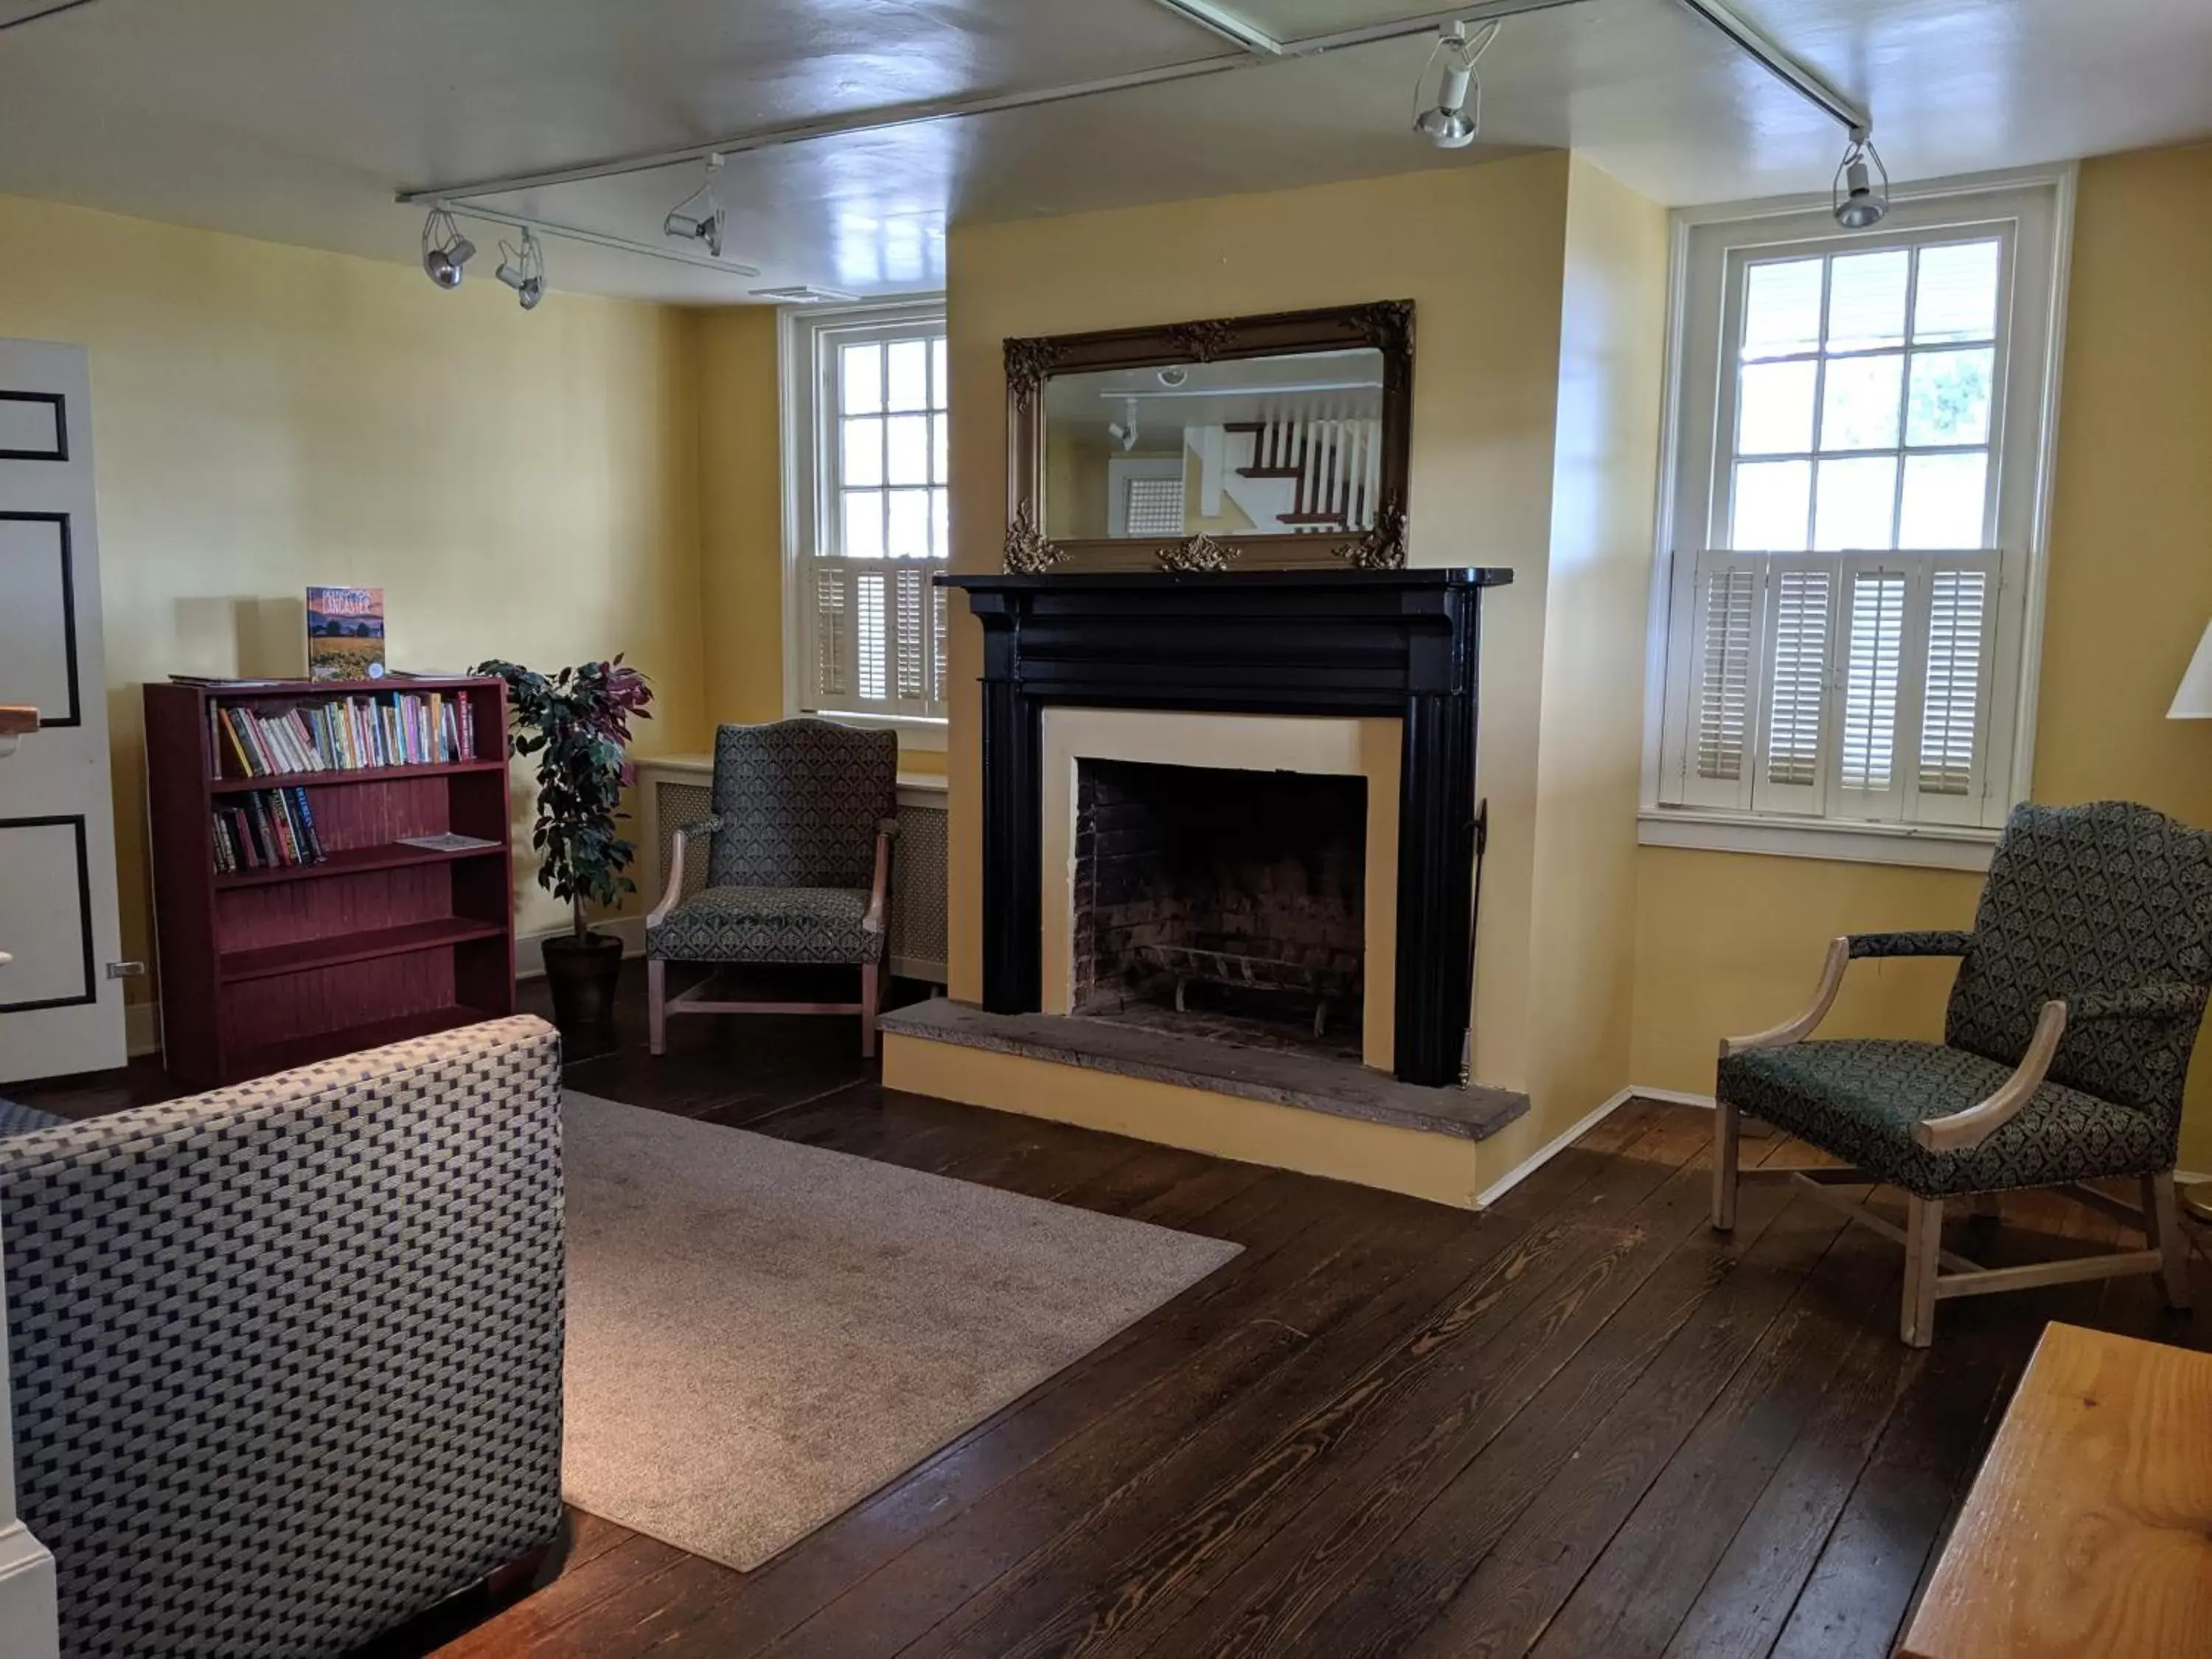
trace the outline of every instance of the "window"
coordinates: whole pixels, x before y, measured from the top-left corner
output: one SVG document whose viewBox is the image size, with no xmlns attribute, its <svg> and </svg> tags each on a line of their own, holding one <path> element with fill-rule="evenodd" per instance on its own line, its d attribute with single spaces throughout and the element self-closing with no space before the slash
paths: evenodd
<svg viewBox="0 0 2212 1659">
<path fill-rule="evenodd" d="M 2054 184 L 1901 202 L 1878 233 L 1840 234 L 1825 213 L 1710 220 L 1686 227 L 1673 447 L 1676 459 L 1664 596 L 1663 690 L 1650 823 L 1729 822 L 1986 838 L 2025 787 L 2021 720 L 2031 659 L 2027 635 L 2039 550 L 2057 237 Z M 1648 832 L 1645 839 L 1723 845 L 1742 842 Z"/>
<path fill-rule="evenodd" d="M 795 711 L 931 725 L 944 720 L 945 595 L 930 580 L 949 556 L 947 343 L 941 306 L 904 304 L 791 313 L 787 326 L 787 461 L 793 545 L 788 577 L 787 702 Z"/>
</svg>

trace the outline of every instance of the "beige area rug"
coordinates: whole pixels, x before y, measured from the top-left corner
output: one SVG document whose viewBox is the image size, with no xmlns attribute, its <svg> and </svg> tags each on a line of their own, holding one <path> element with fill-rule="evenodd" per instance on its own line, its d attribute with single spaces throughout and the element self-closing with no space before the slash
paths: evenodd
<svg viewBox="0 0 2212 1659">
<path fill-rule="evenodd" d="M 1239 1246 L 570 1092 L 565 1118 L 569 1243 L 564 1495 L 579 1508 L 741 1571 L 757 1566 L 1231 1259 Z"/>
</svg>

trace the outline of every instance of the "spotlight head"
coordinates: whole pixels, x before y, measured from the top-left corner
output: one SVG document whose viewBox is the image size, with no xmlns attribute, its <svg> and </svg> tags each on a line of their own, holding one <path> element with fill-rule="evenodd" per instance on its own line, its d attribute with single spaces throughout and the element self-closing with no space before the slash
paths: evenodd
<svg viewBox="0 0 2212 1659">
<path fill-rule="evenodd" d="M 544 252 L 528 228 L 525 227 L 520 249 L 501 243 L 501 262 L 494 273 L 499 281 L 516 292 L 520 307 L 526 311 L 534 309 L 544 295 Z"/>
<path fill-rule="evenodd" d="M 703 241 L 711 255 L 718 258 L 722 255 L 726 212 L 715 194 L 723 157 L 717 154 L 708 156 L 706 179 L 700 189 L 670 210 L 664 219 L 664 234 L 674 240 Z"/>
<path fill-rule="evenodd" d="M 441 206 L 433 209 L 425 222 L 422 237 L 422 264 L 427 276 L 441 289 L 453 290 L 461 286 L 465 264 L 477 252 L 475 245 L 460 231 L 450 211 Z"/>
<path fill-rule="evenodd" d="M 1863 231 L 1878 226 L 1886 217 L 1889 209 L 1887 171 L 1864 128 L 1855 128 L 1832 184 L 1832 215 L 1841 228 Z"/>
<path fill-rule="evenodd" d="M 1438 149 L 1458 149 L 1474 143 L 1480 131 L 1480 86 L 1475 74 L 1476 63 L 1496 33 L 1493 23 L 1477 43 L 1471 43 L 1458 23 L 1453 23 L 1441 33 L 1417 86 L 1413 130 Z M 1429 70 L 1441 63 L 1434 99 L 1424 101 L 1422 94 L 1429 79 Z"/>
</svg>

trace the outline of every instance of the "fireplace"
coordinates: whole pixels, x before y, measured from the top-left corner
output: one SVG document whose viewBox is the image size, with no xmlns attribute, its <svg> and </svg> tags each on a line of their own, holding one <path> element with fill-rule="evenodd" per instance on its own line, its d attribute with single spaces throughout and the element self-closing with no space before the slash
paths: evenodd
<svg viewBox="0 0 2212 1659">
<path fill-rule="evenodd" d="M 1364 995 L 1366 787 L 1364 777 L 1087 758 L 1078 762 L 1071 884 L 1071 999 L 1075 1013 L 1213 1035 L 1226 1040 L 1361 1059 Z"/>
<path fill-rule="evenodd" d="M 1511 580 L 1503 569 L 951 575 L 937 580 L 965 591 L 985 636 L 981 692 L 983 1009 L 993 1015 L 1087 1012 L 1141 1020 L 1180 1013 L 1243 1023 L 1276 1044 L 1334 1041 L 1403 1082 L 1437 1088 L 1458 1081 L 1471 988 L 1477 670 L 1481 589 Z M 1098 817 L 1103 803 L 1144 846 L 1135 864 L 1101 871 Z M 1087 865 L 1081 847 L 1086 794 L 1092 843 Z"/>
</svg>

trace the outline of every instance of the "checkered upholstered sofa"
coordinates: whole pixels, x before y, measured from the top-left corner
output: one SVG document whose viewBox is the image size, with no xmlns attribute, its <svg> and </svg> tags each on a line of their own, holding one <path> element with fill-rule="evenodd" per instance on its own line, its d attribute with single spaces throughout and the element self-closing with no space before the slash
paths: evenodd
<svg viewBox="0 0 2212 1659">
<path fill-rule="evenodd" d="M 18 1503 L 22 1520 L 56 1557 L 62 1653 L 70 1659 L 301 1659 L 340 1654 L 551 1542 L 559 1529 L 564 1265 L 558 1036 L 542 1020 L 496 1020 L 171 1103 L 81 1122 L 16 1121 L 0 1143 L 0 1203 Z"/>
</svg>

